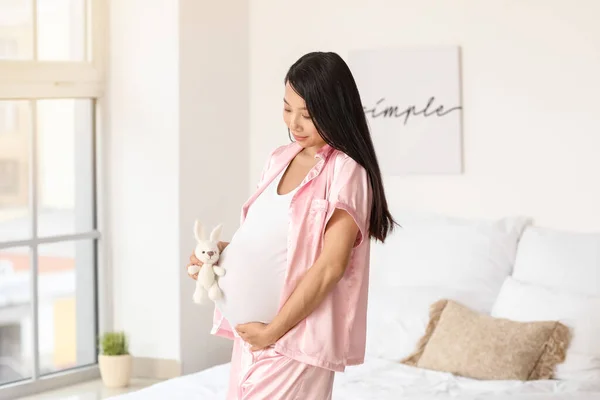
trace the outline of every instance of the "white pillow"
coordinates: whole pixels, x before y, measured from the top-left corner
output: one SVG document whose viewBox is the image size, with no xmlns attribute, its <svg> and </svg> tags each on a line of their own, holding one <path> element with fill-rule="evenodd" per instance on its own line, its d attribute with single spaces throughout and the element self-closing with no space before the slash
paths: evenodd
<svg viewBox="0 0 600 400">
<path fill-rule="evenodd" d="M 495 221 L 470 220 L 431 215 L 419 216 L 415 214 L 395 216 L 403 227 L 388 237 L 384 245 L 377 244 L 372 248 L 371 271 L 372 288 L 383 287 L 439 287 L 462 291 L 479 293 L 481 304 L 490 310 L 505 278 L 511 274 L 515 259 L 518 241 L 523 230 L 529 219 L 523 218 L 507 218 Z"/>
<path fill-rule="evenodd" d="M 375 244 L 372 248 L 367 336 L 367 355 L 392 360 L 398 360 L 413 352 L 428 323 L 430 305 L 442 298 L 450 298 L 481 312 L 489 313 L 505 278 L 512 272 L 517 245 L 521 232 L 529 220 L 525 218 L 507 218 L 496 221 L 468 220 L 429 214 L 425 215 L 402 213 L 393 213 L 395 217 L 402 226 L 386 240 L 385 245 Z"/>
<path fill-rule="evenodd" d="M 600 297 L 575 294 L 570 292 L 551 289 L 522 282 L 509 277 L 503 285 L 497 300 L 493 308 L 491 315 L 495 317 L 521 321 L 557 320 L 568 326 L 573 334 L 565 362 L 557 366 L 555 377 L 562 380 L 593 380 L 600 381 Z"/>
<path fill-rule="evenodd" d="M 398 361 L 412 353 L 415 349 L 419 340 L 425 332 L 429 319 L 429 306 L 442 298 L 449 298 L 473 307 L 481 307 L 478 294 L 437 287 L 407 287 L 395 288 L 379 288 L 377 292 L 370 296 L 367 317 L 367 334 L 366 355 L 377 358 L 394 361 Z M 477 311 L 488 312 L 490 311 L 480 309 Z"/>
<path fill-rule="evenodd" d="M 600 233 L 576 233 L 564 232 L 538 227 L 528 227 L 523 234 L 518 248 L 513 277 L 521 281 L 578 293 L 596 296 L 600 296 Z"/>
</svg>

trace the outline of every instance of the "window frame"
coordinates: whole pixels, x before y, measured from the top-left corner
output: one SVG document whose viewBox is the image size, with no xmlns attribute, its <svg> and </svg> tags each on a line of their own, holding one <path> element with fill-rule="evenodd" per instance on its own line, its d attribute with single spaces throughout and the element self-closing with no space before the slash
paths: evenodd
<svg viewBox="0 0 600 400">
<path fill-rule="evenodd" d="M 103 171 L 104 160 L 103 121 L 106 105 L 105 97 L 108 32 L 108 0 L 87 0 L 85 12 L 91 27 L 86 23 L 86 33 L 90 36 L 84 41 L 91 43 L 90 62 L 69 62 L 6 60 L 0 59 L 0 100 L 31 100 L 32 104 L 36 104 L 35 100 L 69 98 L 89 98 L 96 104 L 92 114 L 93 133 L 93 202 L 95 223 L 93 229 L 87 232 L 39 238 L 36 233 L 29 239 L 4 242 L 0 242 L 0 250 L 7 248 L 27 246 L 33 249 L 31 263 L 32 272 L 31 289 L 37 288 L 37 249 L 40 244 L 86 239 L 95 241 L 96 267 L 94 272 L 96 287 L 96 325 L 98 333 L 112 328 L 112 320 L 110 279 L 111 275 L 106 266 L 108 247 L 104 236 L 107 226 L 105 199 L 105 175 Z M 93 379 L 98 379 L 100 375 L 97 363 L 91 365 L 79 367 L 42 376 L 36 376 L 17 382 L 0 385 L 0 400 L 32 395 L 44 391 Z M 36 128 L 33 128 L 30 155 L 30 189 L 31 197 L 29 205 L 34 229 L 37 223 L 37 188 L 31 182 L 37 182 L 36 144 L 37 140 Z M 32 292 L 32 317 L 35 322 L 34 335 L 35 370 L 39 371 L 39 356 L 38 347 L 39 328 L 37 320 L 38 309 L 37 290 Z M 34 15 L 36 11 L 36 0 L 32 0 Z M 34 16 L 34 37 L 37 22 Z M 35 107 L 31 114 L 35 115 Z"/>
<path fill-rule="evenodd" d="M 108 37 L 107 32 L 108 25 L 107 20 L 107 0 L 87 0 L 86 14 L 91 22 L 91 28 L 86 30 L 90 36 L 91 50 L 90 55 L 91 61 L 78 62 L 60 61 L 0 60 L 0 99 L 9 99 L 13 100 L 39 98 L 99 98 L 104 95 L 107 58 L 106 46 Z M 37 0 L 29 0 L 35 4 Z M 33 8 L 34 15 L 37 7 Z"/>
</svg>

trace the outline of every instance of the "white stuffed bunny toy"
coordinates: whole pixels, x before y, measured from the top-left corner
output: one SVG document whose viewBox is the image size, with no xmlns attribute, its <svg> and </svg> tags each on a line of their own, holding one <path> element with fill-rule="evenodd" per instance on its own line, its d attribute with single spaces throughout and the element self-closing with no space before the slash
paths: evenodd
<svg viewBox="0 0 600 400">
<path fill-rule="evenodd" d="M 202 226 L 196 219 L 194 227 L 194 233 L 197 243 L 194 254 L 203 264 L 202 266 L 194 265 L 188 266 L 188 274 L 198 274 L 195 291 L 193 295 L 194 302 L 199 304 L 203 303 L 204 295 L 206 293 L 209 299 L 213 301 L 221 299 L 223 294 L 218 284 L 218 277 L 225 276 L 225 269 L 214 264 L 219 260 L 220 254 L 218 243 L 221 235 L 222 225 L 217 225 L 212 231 L 208 240 L 206 237 Z"/>
</svg>

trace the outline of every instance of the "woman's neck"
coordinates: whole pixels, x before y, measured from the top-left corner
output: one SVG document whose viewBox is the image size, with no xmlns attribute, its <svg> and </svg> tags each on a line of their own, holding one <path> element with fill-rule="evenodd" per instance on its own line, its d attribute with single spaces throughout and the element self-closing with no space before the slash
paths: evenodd
<svg viewBox="0 0 600 400">
<path fill-rule="evenodd" d="M 313 157 L 326 145 L 324 144 L 317 146 L 307 147 L 302 150 L 302 153 L 308 156 Z"/>
</svg>

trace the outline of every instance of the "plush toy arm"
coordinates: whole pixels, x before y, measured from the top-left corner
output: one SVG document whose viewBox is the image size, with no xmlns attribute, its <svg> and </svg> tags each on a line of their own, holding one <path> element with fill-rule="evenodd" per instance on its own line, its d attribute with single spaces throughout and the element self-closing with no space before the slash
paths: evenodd
<svg viewBox="0 0 600 400">
<path fill-rule="evenodd" d="M 225 274 L 225 269 L 221 267 L 215 265 L 214 267 L 213 265 L 213 270 L 216 275 L 220 277 L 224 276 Z"/>
</svg>

